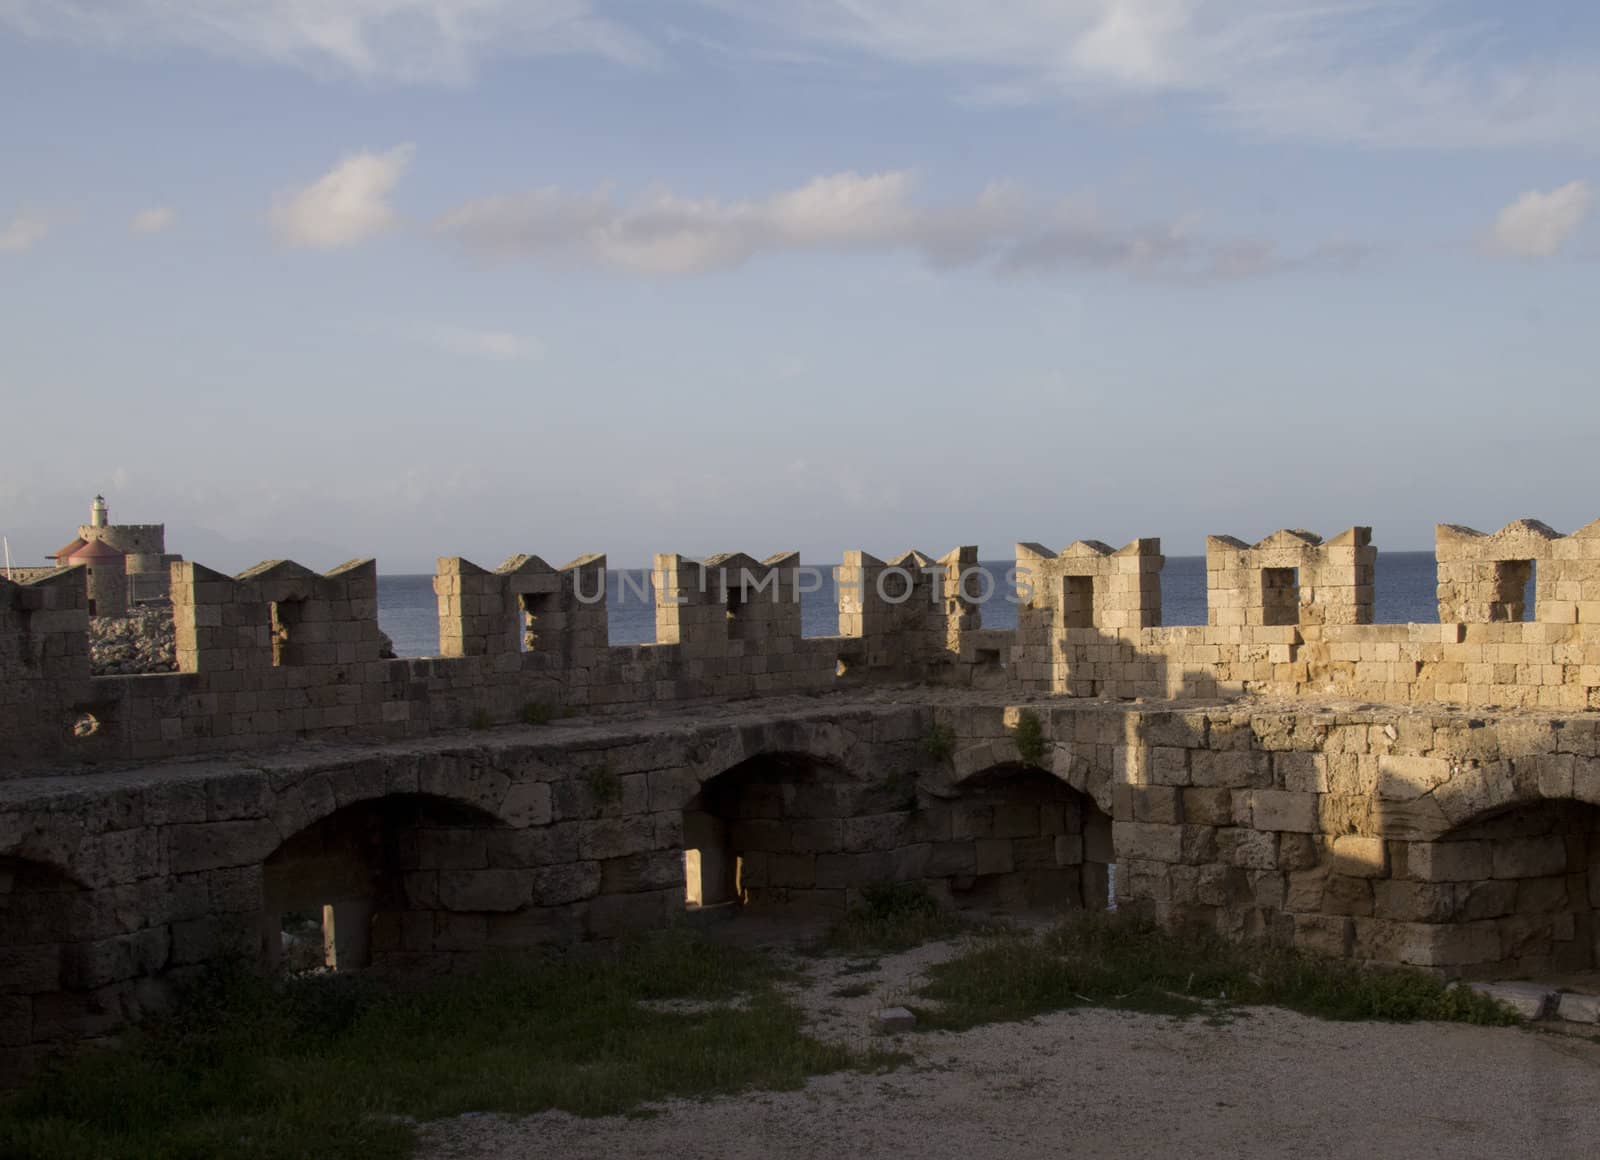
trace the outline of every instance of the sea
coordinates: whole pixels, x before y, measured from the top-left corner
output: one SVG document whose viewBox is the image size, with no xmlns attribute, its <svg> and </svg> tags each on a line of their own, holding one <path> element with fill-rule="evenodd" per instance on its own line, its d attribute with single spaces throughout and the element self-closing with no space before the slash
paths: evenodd
<svg viewBox="0 0 1600 1160">
<path fill-rule="evenodd" d="M 392 640 L 398 657 L 425 657 L 439 654 L 437 605 L 431 575 L 391 574 L 378 576 L 379 624 Z M 1392 552 L 1378 554 L 1375 579 L 1375 620 L 1379 623 L 1437 623 L 1435 556 L 1430 552 Z M 607 596 L 610 644 L 616 645 L 647 643 L 655 641 L 655 615 L 649 569 L 609 571 Z M 1162 624 L 1170 626 L 1206 624 L 1205 558 L 1201 556 L 1167 557 L 1162 572 Z M 815 592 L 802 593 L 802 635 L 810 637 L 832 636 L 838 632 L 836 588 L 831 568 L 818 566 L 805 585 L 819 584 Z M 1014 562 L 992 561 L 981 564 L 993 581 L 992 592 L 981 607 L 983 627 L 1009 629 L 1017 626 L 1015 586 L 1007 581 Z"/>
</svg>

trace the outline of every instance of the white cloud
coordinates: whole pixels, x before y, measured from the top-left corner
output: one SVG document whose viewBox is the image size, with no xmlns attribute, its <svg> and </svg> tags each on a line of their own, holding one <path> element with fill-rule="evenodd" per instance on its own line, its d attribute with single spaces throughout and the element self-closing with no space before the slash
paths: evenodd
<svg viewBox="0 0 1600 1160">
<path fill-rule="evenodd" d="M 1283 257 L 1268 243 L 1252 239 L 1207 240 L 1195 236 L 1187 221 L 1137 228 L 1106 219 L 1090 201 L 1041 202 L 1017 187 L 998 182 L 966 201 L 930 205 L 914 200 L 915 177 L 907 171 L 863 175 L 851 172 L 820 176 L 802 186 L 758 200 L 687 199 L 659 187 L 630 202 L 619 201 L 608 186 L 584 195 L 552 187 L 472 201 L 449 212 L 435 224 L 435 231 L 481 257 L 494 260 L 524 259 L 562 266 L 591 266 L 650 275 L 683 275 L 739 267 L 760 254 L 808 252 L 859 253 L 909 252 L 938 267 L 984 264 L 1002 274 L 1040 273 L 1067 267 L 1123 270 L 1146 277 L 1205 281 L 1254 275 L 1305 264 L 1349 264 L 1350 249 Z"/>
<path fill-rule="evenodd" d="M 0 22 L 29 36 L 56 39 L 108 50 L 137 51 L 157 45 L 190 48 L 236 59 L 267 61 L 320 73 L 338 72 L 402 82 L 455 83 L 469 79 L 482 61 L 493 56 L 520 57 L 579 54 L 633 64 L 652 59 L 649 45 L 626 28 L 596 15 L 589 0 L 115 0 L 0 0 Z"/>
<path fill-rule="evenodd" d="M 39 213 L 18 212 L 0 232 L 0 253 L 20 253 L 29 249 L 47 235 L 52 224 L 50 218 Z"/>
<path fill-rule="evenodd" d="M 1547 192 L 1531 191 L 1524 193 L 1500 211 L 1489 232 L 1487 244 L 1492 251 L 1509 256 L 1525 258 L 1539 258 L 1554 256 L 1591 215 L 1594 204 L 1593 189 L 1588 181 L 1574 181 Z"/>
<path fill-rule="evenodd" d="M 410 164 L 415 148 L 406 143 L 383 153 L 361 152 L 344 157 L 333 169 L 307 187 L 278 194 L 269 214 L 269 223 L 282 245 L 307 248 L 331 248 L 351 246 L 394 227 L 397 218 L 387 199 Z"/>
<path fill-rule="evenodd" d="M 177 221 L 177 211 L 170 207 L 153 207 L 137 212 L 130 221 L 130 232 L 142 235 L 153 235 L 171 228 Z"/>
<path fill-rule="evenodd" d="M 1591 44 L 1537 57 L 1521 46 L 1515 15 L 1458 17 L 1446 0 L 795 0 L 760 7 L 729 0 L 702 0 L 784 43 L 818 44 L 949 72 L 955 90 L 967 99 L 1010 104 L 1056 100 L 1087 102 L 1180 94 L 1195 100 L 1216 122 L 1247 135 L 1315 139 L 1388 147 L 1600 146 L 1600 56 Z"/>
<path fill-rule="evenodd" d="M 544 356 L 544 345 L 536 338 L 505 331 L 468 328 L 456 326 L 441 326 L 425 331 L 425 337 L 430 344 L 445 352 L 498 361 L 536 361 Z"/>
</svg>

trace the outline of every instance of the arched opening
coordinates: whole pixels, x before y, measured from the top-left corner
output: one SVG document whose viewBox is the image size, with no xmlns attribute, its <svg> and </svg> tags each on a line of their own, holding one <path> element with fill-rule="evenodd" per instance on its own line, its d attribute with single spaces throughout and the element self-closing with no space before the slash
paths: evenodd
<svg viewBox="0 0 1600 1160">
<path fill-rule="evenodd" d="M 64 989 L 63 966 L 67 959 L 66 946 L 76 940 L 72 924 L 80 918 L 73 903 L 84 888 L 59 868 L 44 862 L 17 856 L 0 857 L 0 995 L 24 995 L 48 993 Z"/>
<path fill-rule="evenodd" d="M 804 754 L 782 753 L 751 758 L 706 781 L 683 809 L 685 904 L 692 910 L 748 908 L 818 911 L 842 911 L 850 889 L 895 876 L 885 854 L 909 840 L 906 794 L 885 794 L 880 788 L 861 784 L 836 766 Z M 869 836 L 850 820 L 882 811 L 882 830 Z M 904 816 L 896 817 L 889 806 L 899 804 Z"/>
<path fill-rule="evenodd" d="M 488 834 L 501 826 L 492 815 L 471 806 L 428 795 L 399 794 L 343 807 L 286 840 L 263 864 L 262 954 L 266 961 L 294 970 L 350 970 L 368 966 L 376 959 L 406 952 L 427 953 L 441 949 L 441 935 L 448 935 L 452 917 L 461 911 L 514 909 L 498 903 L 484 887 L 506 872 L 489 870 Z"/>
<path fill-rule="evenodd" d="M 86 905 L 90 893 L 58 867 L 22 856 L 0 857 L 0 1087 L 18 1081 L 37 1065 L 47 1045 L 104 1034 L 110 1028 L 105 1006 L 96 995 L 96 988 L 109 981 L 103 943 L 97 944 L 85 926 L 96 907 Z M 129 961 L 125 973 L 136 974 L 140 966 Z"/>
<path fill-rule="evenodd" d="M 1111 819 L 1088 797 L 1046 771 L 1018 764 L 993 767 L 961 782 L 956 796 L 933 807 L 947 816 L 947 841 L 935 843 L 928 877 L 942 880 L 957 905 L 988 911 L 1083 909 L 1104 910 L 1111 905 L 1113 865 Z"/>
<path fill-rule="evenodd" d="M 1549 981 L 1597 971 L 1600 961 L 1600 807 L 1564 798 L 1516 806 L 1474 820 L 1429 843 L 1414 843 L 1408 854 L 1408 873 L 1434 921 L 1450 924 L 1440 932 L 1434 961 L 1451 973 L 1474 978 L 1531 978 Z"/>
</svg>

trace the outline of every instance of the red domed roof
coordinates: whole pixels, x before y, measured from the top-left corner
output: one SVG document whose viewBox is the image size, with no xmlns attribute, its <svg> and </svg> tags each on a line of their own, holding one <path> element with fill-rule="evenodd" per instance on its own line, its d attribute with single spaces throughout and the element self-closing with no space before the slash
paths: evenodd
<svg viewBox="0 0 1600 1160">
<path fill-rule="evenodd" d="M 66 562 L 75 563 L 93 563 L 124 559 L 126 554 L 100 540 L 94 540 L 72 553 Z"/>
</svg>

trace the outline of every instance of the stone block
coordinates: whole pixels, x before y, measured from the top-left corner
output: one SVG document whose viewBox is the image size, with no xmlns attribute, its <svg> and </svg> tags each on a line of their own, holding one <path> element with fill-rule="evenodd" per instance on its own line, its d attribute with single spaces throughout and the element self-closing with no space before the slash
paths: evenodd
<svg viewBox="0 0 1600 1160">
<path fill-rule="evenodd" d="M 1182 802 L 1183 820 L 1192 824 L 1214 826 L 1226 825 L 1231 822 L 1233 809 L 1233 791 L 1226 788 L 1187 788 L 1182 791 Z"/>
<path fill-rule="evenodd" d="M 1015 867 L 1012 842 L 1002 839 L 980 839 L 975 842 L 975 872 L 979 875 L 1005 874 L 1013 872 Z"/>
<path fill-rule="evenodd" d="M 662 850 L 628 855 L 602 862 L 600 891 L 604 894 L 627 893 L 675 888 L 681 891 L 685 885 L 684 853 L 679 850 Z"/>
<path fill-rule="evenodd" d="M 32 999 L 27 995 L 0 996 L 0 1047 L 22 1047 L 32 1042 Z M 6 1073 L 0 1069 L 0 1077 Z"/>
<path fill-rule="evenodd" d="M 1186 791 L 1176 787 L 1156 785 L 1130 787 L 1133 821 L 1168 825 L 1181 825 L 1185 821 L 1184 806 L 1184 795 L 1195 791 Z"/>
<path fill-rule="evenodd" d="M 663 925 L 682 915 L 685 903 L 682 890 L 665 889 L 635 893 L 601 895 L 593 899 L 589 905 L 585 921 L 587 931 L 591 936 L 608 938 Z"/>
<path fill-rule="evenodd" d="M 600 863 L 594 861 L 584 861 L 571 864 L 534 869 L 531 873 L 531 893 L 534 904 L 547 907 L 571 903 L 592 897 L 598 892 L 601 879 Z"/>
<path fill-rule="evenodd" d="M 501 807 L 501 816 L 508 825 L 515 827 L 541 826 L 550 822 L 553 817 L 552 794 L 550 785 L 544 782 L 522 781 L 512 785 Z"/>
<path fill-rule="evenodd" d="M 489 865 L 496 868 L 542 866 L 579 861 L 580 832 L 585 822 L 564 822 L 521 830 L 495 830 L 488 833 L 485 840 Z"/>
<path fill-rule="evenodd" d="M 977 874 L 976 842 L 970 841 L 937 842 L 932 845 L 926 872 L 929 877 L 947 877 Z"/>
<path fill-rule="evenodd" d="M 1319 795 L 1278 790 L 1265 790 L 1257 789 L 1250 792 L 1252 825 L 1257 829 L 1301 833 L 1315 833 L 1321 830 L 1318 809 Z"/>
<path fill-rule="evenodd" d="M 875 1017 L 875 1023 L 879 1031 L 887 1033 L 894 1033 L 914 1029 L 917 1021 L 915 1015 L 905 1007 L 892 1007 L 878 1011 Z"/>
<path fill-rule="evenodd" d="M 1491 877 L 1493 864 L 1489 842 L 1480 841 L 1442 841 L 1438 842 L 1414 842 L 1407 845 L 1407 871 L 1411 877 L 1423 881 L 1472 881 Z"/>
<path fill-rule="evenodd" d="M 1360 836 L 1351 834 L 1340 834 L 1331 841 L 1332 863 L 1335 872 L 1344 875 L 1377 878 L 1387 876 L 1389 869 L 1386 844 L 1382 838 Z"/>
<path fill-rule="evenodd" d="M 487 867 L 487 831 L 479 829 L 425 828 L 417 832 L 417 869 L 481 869 Z"/>
<path fill-rule="evenodd" d="M 1557 834 L 1542 837 L 1503 840 L 1492 843 L 1492 875 L 1496 878 L 1529 878 L 1564 874 L 1567 869 L 1567 850 L 1565 840 Z"/>
<path fill-rule="evenodd" d="M 438 895 L 441 906 L 448 910 L 461 912 L 514 911 L 527 904 L 531 898 L 532 879 L 528 871 L 507 869 L 476 869 L 472 870 L 445 870 L 438 873 Z"/>
<path fill-rule="evenodd" d="M 579 831 L 579 855 L 586 859 L 605 860 L 648 851 L 655 847 L 656 826 L 650 814 L 637 814 L 621 818 L 604 818 L 584 822 Z"/>
<path fill-rule="evenodd" d="M 1157 862 L 1174 863 L 1181 861 L 1183 829 L 1178 826 L 1116 821 L 1113 830 L 1113 839 L 1118 858 Z"/>
<path fill-rule="evenodd" d="M 25 946 L 0 946 L 0 994 L 29 994 L 57 990 L 61 985 L 61 946 L 56 944 Z"/>
<path fill-rule="evenodd" d="M 1554 1015 L 1561 1000 L 1559 993 L 1547 985 L 1522 981 L 1505 981 L 1501 982 L 1476 982 L 1468 984 L 1470 989 L 1507 1007 L 1523 1018 L 1531 1021 L 1545 1019 Z"/>
<path fill-rule="evenodd" d="M 1589 1025 L 1600 1024 L 1600 995 L 1562 992 L 1559 997 L 1555 1016 L 1563 1020 Z"/>
<path fill-rule="evenodd" d="M 815 861 L 815 888 L 823 890 L 841 890 L 863 887 L 872 883 L 889 879 L 892 875 L 894 864 L 892 851 L 877 851 L 864 853 L 844 854 L 835 853 L 817 855 Z"/>
<path fill-rule="evenodd" d="M 267 820 L 172 825 L 163 830 L 168 844 L 168 865 L 172 873 L 184 873 L 257 863 L 266 858 L 280 843 L 280 836 L 276 827 Z"/>
<path fill-rule="evenodd" d="M 1272 778 L 1269 753 L 1246 750 L 1195 750 L 1191 756 L 1191 784 L 1202 787 L 1239 788 L 1265 788 L 1271 786 Z"/>
</svg>

